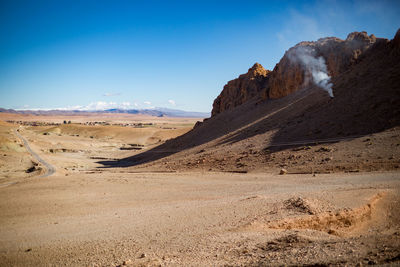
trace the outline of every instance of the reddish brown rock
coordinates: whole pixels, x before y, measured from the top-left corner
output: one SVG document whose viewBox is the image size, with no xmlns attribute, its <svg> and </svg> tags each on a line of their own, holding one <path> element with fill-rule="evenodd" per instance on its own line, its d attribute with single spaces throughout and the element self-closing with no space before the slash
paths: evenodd
<svg viewBox="0 0 400 267">
<path fill-rule="evenodd" d="M 322 38 L 315 42 L 301 42 L 287 51 L 284 56 L 276 66 L 270 76 L 269 83 L 269 92 L 262 96 L 263 99 L 272 98 L 280 98 L 288 95 L 299 89 L 309 86 L 312 81 L 304 70 L 300 63 L 293 60 L 291 56 L 295 55 L 300 48 L 306 48 L 314 51 L 316 57 L 323 57 L 327 66 L 328 73 L 332 78 L 349 69 L 349 67 L 355 64 L 360 55 L 364 53 L 368 48 L 376 42 L 376 37 L 373 35 L 368 36 L 366 32 L 354 32 L 349 34 L 345 41 L 335 37 Z"/>
<path fill-rule="evenodd" d="M 310 74 L 302 63 L 294 59 L 299 50 L 308 50 L 316 58 L 322 58 L 326 65 L 327 74 L 333 78 L 347 71 L 359 61 L 364 55 L 380 49 L 380 46 L 384 46 L 389 42 L 387 39 L 377 38 L 373 35 L 369 35 L 365 32 L 354 32 L 349 34 L 345 40 L 333 37 L 322 38 L 315 42 L 302 42 L 293 47 L 288 50 L 276 66 L 272 72 L 264 69 L 261 65 L 257 63 L 245 74 L 241 75 L 236 79 L 228 82 L 224 87 L 221 93 L 215 100 L 213 105 L 212 116 L 222 112 L 233 108 L 246 102 L 250 99 L 258 98 L 263 100 L 280 98 L 288 95 L 302 88 L 313 85 L 313 81 Z M 394 47 L 400 47 L 400 29 L 394 38 L 391 42 Z M 335 85 L 333 85 L 333 92 L 335 89 Z"/>
<path fill-rule="evenodd" d="M 249 69 L 247 73 L 239 76 L 239 78 L 229 81 L 224 87 L 221 93 L 215 100 L 213 104 L 212 116 L 213 116 L 226 110 L 231 109 L 246 102 L 248 100 L 259 96 L 261 91 L 265 90 L 268 84 L 268 80 L 267 78 L 270 71 L 263 68 L 263 66 L 257 63 L 255 63 L 252 68 Z"/>
</svg>

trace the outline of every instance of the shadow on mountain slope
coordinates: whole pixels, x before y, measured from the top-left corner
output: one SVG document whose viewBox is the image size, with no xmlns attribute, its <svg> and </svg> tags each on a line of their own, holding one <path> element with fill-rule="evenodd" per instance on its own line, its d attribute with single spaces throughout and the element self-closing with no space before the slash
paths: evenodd
<svg viewBox="0 0 400 267">
<path fill-rule="evenodd" d="M 400 124 L 400 52 L 393 50 L 389 45 L 384 49 L 375 48 L 378 52 L 372 51 L 361 59 L 359 63 L 351 69 L 333 80 L 335 97 L 330 99 L 326 93 L 320 89 L 312 88 L 303 96 L 296 100 L 288 101 L 286 106 L 277 113 L 268 115 L 264 118 L 246 128 L 225 137 L 218 144 L 234 143 L 268 131 L 276 131 L 270 144 L 273 151 L 285 149 L 289 143 L 311 143 L 315 141 L 328 140 L 357 137 L 383 131 Z M 278 144 L 286 144 L 281 146 Z"/>
<path fill-rule="evenodd" d="M 378 132 L 400 125 L 400 48 L 393 46 L 392 42 L 379 44 L 370 49 L 360 60 L 360 62 L 344 73 L 333 80 L 335 97 L 328 101 L 322 101 L 317 105 L 313 105 L 305 113 L 299 114 L 299 119 L 289 121 L 275 134 L 272 143 L 276 144 L 300 140 L 307 140 L 324 139 L 367 135 Z"/>
<path fill-rule="evenodd" d="M 297 98 L 302 92 L 297 92 L 282 99 L 266 101 L 261 103 L 256 100 L 250 101 L 232 110 L 220 114 L 204 121 L 200 126 L 196 127 L 187 133 L 174 139 L 168 141 L 163 144 L 142 153 L 116 161 L 102 161 L 96 162 L 106 167 L 126 167 L 139 165 L 164 158 L 185 150 L 193 148 L 220 138 L 238 130 L 261 119 L 271 112 L 286 105 L 287 101 Z"/>
<path fill-rule="evenodd" d="M 360 58 L 359 62 L 333 80 L 335 97 L 331 99 L 325 91 L 315 87 L 295 92 L 284 98 L 259 102 L 255 99 L 237 107 L 219 114 L 205 121 L 199 126 L 187 133 L 143 153 L 116 161 L 99 161 L 104 167 L 124 167 L 135 166 L 158 160 L 172 155 L 207 143 L 214 148 L 224 145 L 230 145 L 259 136 L 264 139 L 267 133 L 273 133 L 268 146 L 273 146 L 273 152 L 288 148 L 281 143 L 292 143 L 306 140 L 315 141 L 326 139 L 352 138 L 379 132 L 400 125 L 400 48 L 391 42 L 376 44 Z M 256 147 L 256 149 L 261 150 L 267 147 Z M 242 145 L 239 149 L 245 149 Z"/>
</svg>

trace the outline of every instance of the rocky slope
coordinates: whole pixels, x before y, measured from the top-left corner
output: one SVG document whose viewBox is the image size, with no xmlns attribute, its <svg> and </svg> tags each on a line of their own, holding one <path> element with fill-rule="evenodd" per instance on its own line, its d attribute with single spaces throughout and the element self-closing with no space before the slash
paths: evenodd
<svg viewBox="0 0 400 267">
<path fill-rule="evenodd" d="M 206 120 L 189 132 L 152 149 L 117 161 L 99 162 L 107 167 L 129 167 L 156 170 L 187 170 L 200 169 L 206 171 L 276 171 L 283 167 L 288 168 L 289 172 L 317 171 L 321 172 L 330 171 L 384 170 L 400 168 L 400 30 L 393 40 L 378 39 L 359 55 L 350 60 L 336 63 L 329 68 L 338 72 L 331 79 L 334 91 L 334 97 L 330 98 L 325 91 L 314 85 L 303 88 L 298 88 L 292 93 L 278 99 L 268 98 L 264 101 L 260 101 L 260 94 L 236 106 L 232 106 Z M 244 94 L 238 94 L 241 102 Z M 269 73 L 265 77 L 273 78 Z"/>
<path fill-rule="evenodd" d="M 229 82 L 225 85 L 221 93 L 215 100 L 213 106 L 212 117 L 226 110 L 231 109 L 248 101 L 253 98 L 257 98 L 263 100 L 280 98 L 288 95 L 302 88 L 311 86 L 313 82 L 310 77 L 311 75 L 297 59 L 299 55 L 305 52 L 310 52 L 315 59 L 322 57 L 324 62 L 326 62 L 327 74 L 333 78 L 346 71 L 357 62 L 361 55 L 365 53 L 370 47 L 376 43 L 386 42 L 387 40 L 377 38 L 373 35 L 368 36 L 367 32 L 353 32 L 344 40 L 334 37 L 322 38 L 315 42 L 302 42 L 288 50 L 272 72 L 264 69 L 260 64 L 256 63 L 248 72 Z"/>
</svg>

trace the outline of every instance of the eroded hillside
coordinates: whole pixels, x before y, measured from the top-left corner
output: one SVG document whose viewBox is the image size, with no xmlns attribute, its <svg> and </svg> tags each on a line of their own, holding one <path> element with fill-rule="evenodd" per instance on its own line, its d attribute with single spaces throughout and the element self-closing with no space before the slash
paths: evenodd
<svg viewBox="0 0 400 267">
<path fill-rule="evenodd" d="M 271 73 L 265 70 L 258 63 L 239 79 L 228 83 L 214 104 L 219 103 L 219 109 L 213 111 L 213 116 L 197 126 L 186 134 L 146 152 L 114 162 L 106 162 L 106 166 L 116 166 L 154 168 L 164 168 L 170 170 L 201 169 L 208 171 L 233 171 L 274 170 L 290 166 L 293 171 L 325 171 L 396 169 L 400 164 L 399 138 L 400 112 L 400 30 L 393 40 L 380 39 L 363 33 L 351 33 L 345 41 L 335 38 L 326 38 L 313 42 L 303 42 L 294 47 L 305 46 L 314 48 L 313 53 L 323 58 L 331 75 L 330 81 L 333 86 L 333 99 L 312 80 L 305 81 L 309 71 L 289 62 L 290 49 Z M 321 143 L 326 143 L 328 153 L 315 153 Z M 304 155 L 293 151 L 298 151 L 305 146 Z M 262 80 L 268 79 L 268 87 Z M 289 77 L 299 77 L 292 81 Z M 222 100 L 226 95 L 227 103 Z"/>
</svg>

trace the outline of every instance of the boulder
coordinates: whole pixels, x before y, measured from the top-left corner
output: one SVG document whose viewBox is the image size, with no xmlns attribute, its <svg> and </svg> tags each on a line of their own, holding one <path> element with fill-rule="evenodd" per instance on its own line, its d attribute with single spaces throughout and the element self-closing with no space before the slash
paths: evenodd
<svg viewBox="0 0 400 267">
<path fill-rule="evenodd" d="M 284 175 L 288 173 L 289 172 L 285 169 L 283 168 L 281 169 L 279 174 L 282 175 Z"/>
</svg>

